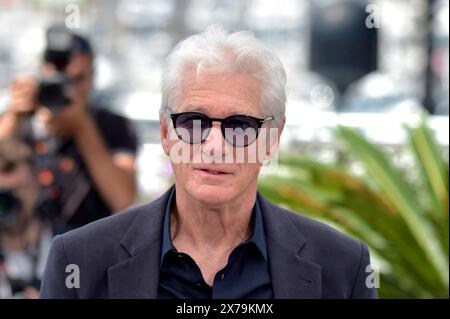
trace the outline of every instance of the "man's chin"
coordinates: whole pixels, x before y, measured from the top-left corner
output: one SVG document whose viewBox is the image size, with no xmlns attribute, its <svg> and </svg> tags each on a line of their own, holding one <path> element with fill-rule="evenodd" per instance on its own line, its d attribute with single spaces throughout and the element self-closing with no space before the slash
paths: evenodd
<svg viewBox="0 0 450 319">
<path fill-rule="evenodd" d="M 219 205 L 228 203 L 232 200 L 237 196 L 235 188 L 228 187 L 221 185 L 202 185 L 190 190 L 191 196 L 195 198 L 196 200 L 205 204 L 212 205 Z"/>
</svg>

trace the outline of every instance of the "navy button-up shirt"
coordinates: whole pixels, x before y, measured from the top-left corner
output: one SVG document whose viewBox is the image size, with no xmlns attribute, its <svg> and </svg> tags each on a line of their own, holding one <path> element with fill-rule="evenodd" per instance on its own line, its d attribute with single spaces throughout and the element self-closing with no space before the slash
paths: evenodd
<svg viewBox="0 0 450 319">
<path fill-rule="evenodd" d="M 257 199 L 254 207 L 251 220 L 253 228 L 253 232 L 250 238 L 239 245 L 230 254 L 227 265 L 215 275 L 212 288 L 205 282 L 199 268 L 193 259 L 187 254 L 178 252 L 171 242 L 170 227 L 170 212 L 174 201 L 175 193 L 175 187 L 170 195 L 165 211 L 161 255 L 160 279 L 158 293 L 158 298 L 205 299 L 216 299 L 273 298 L 272 286 L 268 263 L 266 239 L 260 206 Z"/>
</svg>

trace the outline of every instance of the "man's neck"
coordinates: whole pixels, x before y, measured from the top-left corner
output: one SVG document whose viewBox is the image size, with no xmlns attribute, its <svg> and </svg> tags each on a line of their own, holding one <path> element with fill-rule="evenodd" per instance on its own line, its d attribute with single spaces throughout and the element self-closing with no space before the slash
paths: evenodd
<svg viewBox="0 0 450 319">
<path fill-rule="evenodd" d="M 256 187 L 254 191 L 247 191 L 223 205 L 214 206 L 214 207 L 192 199 L 182 189 L 177 189 L 176 194 L 176 205 L 172 207 L 170 223 L 172 241 L 177 249 L 188 246 L 192 249 L 207 250 L 213 249 L 226 250 L 231 250 L 241 242 L 249 238 L 252 232 L 251 225 L 251 217 L 256 198 Z"/>
</svg>

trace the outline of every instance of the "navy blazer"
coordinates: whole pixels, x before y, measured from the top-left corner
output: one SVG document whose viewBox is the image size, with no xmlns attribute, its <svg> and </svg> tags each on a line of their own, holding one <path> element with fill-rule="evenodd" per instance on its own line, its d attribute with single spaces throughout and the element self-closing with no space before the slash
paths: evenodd
<svg viewBox="0 0 450 319">
<path fill-rule="evenodd" d="M 152 202 L 100 220 L 54 238 L 50 251 L 41 287 L 40 298 L 156 298 L 159 284 L 159 273 L 164 211 L 171 190 Z M 326 225 L 279 207 L 271 203 L 258 193 L 258 198 L 261 206 L 267 242 L 269 262 L 274 298 L 377 298 L 376 289 L 367 288 L 366 279 L 370 273 L 365 272 L 370 263 L 369 252 L 365 245 L 341 233 Z M 75 274 L 69 264 L 77 264 L 79 271 L 79 288 L 68 288 L 65 283 L 68 276 Z"/>
</svg>

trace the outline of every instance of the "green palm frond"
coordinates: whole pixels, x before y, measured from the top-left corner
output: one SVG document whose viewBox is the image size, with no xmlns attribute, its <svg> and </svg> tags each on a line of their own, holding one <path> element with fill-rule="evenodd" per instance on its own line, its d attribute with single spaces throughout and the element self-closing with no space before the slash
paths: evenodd
<svg viewBox="0 0 450 319">
<path fill-rule="evenodd" d="M 439 147 L 428 129 L 423 122 L 418 128 L 408 128 L 413 155 L 421 172 L 423 187 L 427 190 L 419 195 L 428 197 L 425 201 L 419 200 L 418 192 L 421 188 L 411 184 L 402 171 L 392 163 L 380 148 L 370 143 L 358 132 L 346 127 L 338 127 L 337 136 L 346 146 L 347 153 L 363 165 L 365 173 L 370 177 L 370 184 L 364 179 L 335 166 L 321 164 L 303 157 L 281 154 L 279 160 L 279 174 L 261 178 L 259 187 L 261 192 L 273 201 L 291 209 L 335 225 L 349 234 L 367 243 L 373 253 L 385 267 L 381 271 L 379 294 L 383 297 L 400 298 L 412 297 L 417 298 L 448 297 L 448 168 Z"/>
</svg>

